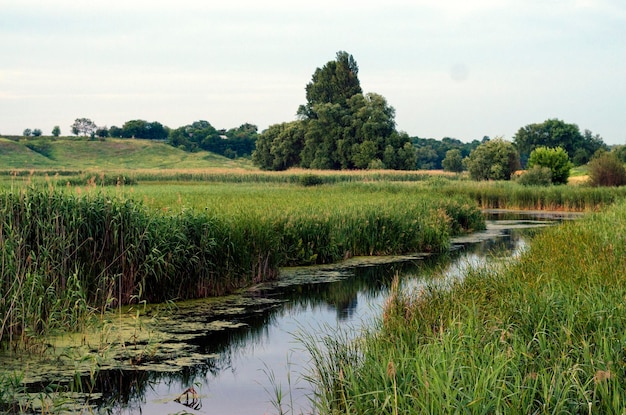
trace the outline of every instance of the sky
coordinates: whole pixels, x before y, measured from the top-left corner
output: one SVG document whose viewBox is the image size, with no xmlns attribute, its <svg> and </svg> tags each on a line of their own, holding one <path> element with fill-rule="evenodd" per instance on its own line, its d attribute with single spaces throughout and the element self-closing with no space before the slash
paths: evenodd
<svg viewBox="0 0 626 415">
<path fill-rule="evenodd" d="M 487 136 L 512 140 L 518 129 L 526 125 L 556 118 L 599 134 L 607 144 L 626 144 L 626 3 L 622 0 L 395 0 L 375 1 L 320 0 L 304 2 L 291 0 L 0 0 L 0 134 L 21 134 L 27 128 L 38 128 L 48 135 L 56 124 L 68 136 L 74 119 L 88 117 L 100 126 L 121 126 L 128 120 L 141 119 L 175 128 L 205 119 L 215 127 L 229 129 L 248 122 L 257 125 L 260 131 L 273 124 L 296 120 L 297 106 L 306 103 L 305 88 L 315 69 L 334 59 L 339 50 L 352 54 L 358 64 L 362 91 L 382 94 L 396 111 L 396 129 L 424 138 L 452 137 L 467 142 Z"/>
</svg>

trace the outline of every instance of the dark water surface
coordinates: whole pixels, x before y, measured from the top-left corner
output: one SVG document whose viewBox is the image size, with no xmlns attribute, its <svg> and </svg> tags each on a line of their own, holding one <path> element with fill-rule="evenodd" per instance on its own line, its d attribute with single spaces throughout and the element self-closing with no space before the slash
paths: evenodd
<svg viewBox="0 0 626 415">
<path fill-rule="evenodd" d="M 65 337 L 67 345 L 81 343 L 40 362 L 10 361 L 0 358 L 4 370 L 28 370 L 29 392 L 35 396 L 50 382 L 73 382 L 89 394 L 89 404 L 94 412 L 121 414 L 279 414 L 274 404 L 280 395 L 286 413 L 310 413 L 310 387 L 300 376 L 308 370 L 308 355 L 296 338 L 303 334 L 321 336 L 339 329 L 351 337 L 379 317 L 393 279 L 397 274 L 404 287 L 414 287 L 436 279 L 459 278 L 467 266 L 479 265 L 519 254 L 536 228 L 552 224 L 559 217 L 507 217 L 498 214 L 489 220 L 487 231 L 456 239 L 451 253 L 446 255 L 357 258 L 336 265 L 283 269 L 279 281 L 259 286 L 240 295 L 219 299 L 196 301 L 161 307 L 147 308 L 141 317 L 132 311 L 112 317 L 98 334 L 101 339 Z M 96 374 L 89 374 L 96 361 L 102 369 Z M 116 348 L 104 346 L 113 339 L 119 340 Z M 53 346 L 61 350 L 61 340 Z M 191 386 L 195 392 L 184 393 Z"/>
</svg>

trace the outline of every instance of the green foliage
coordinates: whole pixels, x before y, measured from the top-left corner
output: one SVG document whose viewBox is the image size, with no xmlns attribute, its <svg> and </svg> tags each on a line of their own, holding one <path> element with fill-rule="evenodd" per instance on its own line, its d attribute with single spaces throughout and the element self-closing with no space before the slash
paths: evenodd
<svg viewBox="0 0 626 415">
<path fill-rule="evenodd" d="M 500 138 L 484 142 L 472 151 L 466 162 L 471 178 L 475 180 L 509 180 L 511 176 L 520 166 L 519 155 L 513 144 Z"/>
<path fill-rule="evenodd" d="M 105 126 L 101 127 L 98 127 L 95 132 L 95 135 L 100 138 L 105 138 L 109 136 L 109 131 L 107 127 Z"/>
<path fill-rule="evenodd" d="M 446 156 L 442 163 L 444 171 L 446 171 L 458 173 L 462 172 L 464 168 L 463 163 L 463 159 L 461 151 L 458 149 L 451 149 L 446 152 Z"/>
<path fill-rule="evenodd" d="M 611 150 L 611 153 L 614 153 L 619 160 L 623 163 L 626 163 L 626 145 L 616 145 L 618 146 L 614 146 Z"/>
<path fill-rule="evenodd" d="M 416 166 L 417 169 L 444 169 L 443 162 L 449 150 L 456 149 L 460 151 L 462 158 L 468 157 L 472 150 L 479 146 L 482 142 L 475 140 L 470 143 L 464 143 L 457 139 L 446 137 L 441 140 L 436 140 L 431 138 L 427 139 L 416 137 L 412 137 L 411 141 L 415 147 L 417 155 Z M 488 142 L 488 136 L 482 139 Z"/>
<path fill-rule="evenodd" d="M 444 284 L 438 279 L 416 291 L 394 289 L 388 301 L 379 325 L 356 340 L 334 335 L 305 344 L 312 353 L 315 374 L 312 378 L 321 414 L 367 414 L 531 413 L 606 414 L 623 413 L 626 398 L 624 333 L 626 329 L 624 262 L 626 255 L 626 204 L 622 202 L 607 212 L 545 230 L 532 241 L 528 250 L 517 263 L 470 270 L 453 283 Z"/>
<path fill-rule="evenodd" d="M 619 159 L 615 153 L 606 153 L 606 152 L 595 157 L 589 162 L 588 167 L 589 183 L 593 186 L 621 186 L 626 185 L 626 169 L 623 162 Z"/>
<path fill-rule="evenodd" d="M 516 181 L 520 184 L 526 186 L 548 186 L 552 184 L 552 170 L 548 167 L 543 167 L 539 165 L 535 165 L 529 169 L 519 176 Z"/>
<path fill-rule="evenodd" d="M 131 120 L 124 123 L 119 133 L 121 137 L 126 138 L 150 139 L 159 140 L 163 140 L 168 139 L 169 129 L 156 121 L 150 122 L 143 120 Z"/>
<path fill-rule="evenodd" d="M 70 127 L 73 135 L 90 136 L 94 134 L 97 128 L 96 124 L 92 120 L 88 118 L 77 118 L 74 122 Z"/>
<path fill-rule="evenodd" d="M 40 137 L 42 134 L 42 130 L 37 128 L 35 128 L 34 130 L 33 128 L 32 135 L 35 137 Z"/>
<path fill-rule="evenodd" d="M 514 137 L 514 142 L 523 160 L 526 160 L 534 149 L 538 147 L 543 147 L 554 148 L 561 147 L 566 151 L 570 159 L 577 165 L 585 164 L 599 148 L 607 148 L 602 139 L 599 135 L 593 135 L 591 131 L 585 130 L 584 135 L 580 132 L 579 127 L 575 124 L 568 124 L 563 121 L 556 119 L 549 119 L 541 123 L 530 124 L 524 127 L 520 128 Z"/>
<path fill-rule="evenodd" d="M 307 104 L 302 106 L 298 109 L 298 113 L 301 117 L 311 119 L 316 118 L 318 112 L 314 107 L 319 104 L 331 103 L 345 106 L 347 101 L 355 95 L 362 93 L 358 76 L 358 66 L 353 56 L 344 51 L 339 51 L 336 55 L 336 59 L 327 63 L 324 67 L 316 69 L 312 77 L 312 81 L 306 85 L 306 94 Z"/>
<path fill-rule="evenodd" d="M 551 172 L 551 181 L 555 184 L 566 184 L 570 175 L 570 171 L 573 166 L 566 151 L 560 147 L 555 148 L 541 147 L 536 147 L 530 154 L 527 166 L 529 168 L 536 166 L 549 168 Z"/>
<path fill-rule="evenodd" d="M 57 125 L 58 126 L 54 126 L 51 132 L 52 136 L 56 137 L 60 137 L 59 136 L 61 133 L 60 127 Z"/>
<path fill-rule="evenodd" d="M 26 137 L 30 137 L 32 134 L 32 130 L 30 128 L 26 128 L 23 132 L 23 136 Z"/>
<path fill-rule="evenodd" d="M 362 169 L 380 167 L 391 169 L 415 169 L 415 153 L 407 134 L 397 132 L 395 128 L 395 111 L 381 95 L 373 93 L 363 94 L 358 83 L 356 61 L 344 52 L 338 52 L 336 61 L 332 61 L 322 68 L 315 71 L 312 82 L 307 85 L 307 104 L 300 107 L 299 112 L 300 120 L 292 123 L 285 123 L 271 127 L 259 136 L 253 160 L 260 168 L 267 170 L 283 170 L 293 166 L 316 169 Z"/>
<path fill-rule="evenodd" d="M 317 175 L 309 174 L 305 174 L 300 177 L 300 184 L 306 187 L 311 186 L 315 186 L 323 184 L 324 182 L 323 178 Z"/>
<path fill-rule="evenodd" d="M 207 121 L 202 120 L 194 122 L 190 125 L 184 126 L 171 131 L 169 135 L 169 143 L 175 147 L 179 148 L 192 152 L 203 150 L 226 156 L 230 158 L 242 157 L 251 155 L 255 148 L 257 137 L 257 127 L 251 124 L 243 124 L 238 128 L 227 131 L 217 130 Z"/>
</svg>

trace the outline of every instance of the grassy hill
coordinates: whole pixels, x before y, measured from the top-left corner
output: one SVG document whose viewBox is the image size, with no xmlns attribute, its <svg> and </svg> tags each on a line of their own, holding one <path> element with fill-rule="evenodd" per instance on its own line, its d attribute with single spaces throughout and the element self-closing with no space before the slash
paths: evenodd
<svg viewBox="0 0 626 415">
<path fill-rule="evenodd" d="M 165 143 L 135 139 L 118 139 L 108 138 L 103 141 L 69 137 L 61 138 L 48 137 L 11 139 L 0 137 L 0 170 L 17 169 L 74 170 L 92 170 L 147 169 L 191 169 L 214 168 L 253 168 L 249 160 L 233 160 L 211 153 L 203 151 L 191 153 L 175 148 Z"/>
</svg>

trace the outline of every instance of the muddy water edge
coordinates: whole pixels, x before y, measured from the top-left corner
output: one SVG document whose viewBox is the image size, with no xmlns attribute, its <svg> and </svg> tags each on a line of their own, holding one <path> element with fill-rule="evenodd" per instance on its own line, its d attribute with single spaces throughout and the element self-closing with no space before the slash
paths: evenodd
<svg viewBox="0 0 626 415">
<path fill-rule="evenodd" d="M 457 278 L 463 275 L 463 268 L 513 257 L 523 250 L 532 234 L 539 229 L 577 216 L 542 212 L 520 213 L 489 211 L 486 231 L 454 239 L 452 251 L 445 255 L 416 255 L 356 258 L 334 265 L 282 269 L 279 281 L 257 286 L 228 297 L 155 305 L 139 305 L 100 316 L 98 326 L 92 332 L 52 337 L 42 346 L 36 346 L 28 356 L 3 352 L 0 356 L 0 379 L 6 383 L 13 382 L 12 394 L 0 398 L 7 410 L 20 413 L 62 412 L 67 413 L 163 414 L 180 413 L 216 414 L 246 414 L 310 413 L 311 388 L 302 377 L 310 369 L 307 354 L 295 339 L 301 334 L 353 336 L 379 316 L 393 279 L 397 275 L 406 287 L 427 283 L 434 278 Z"/>
</svg>

